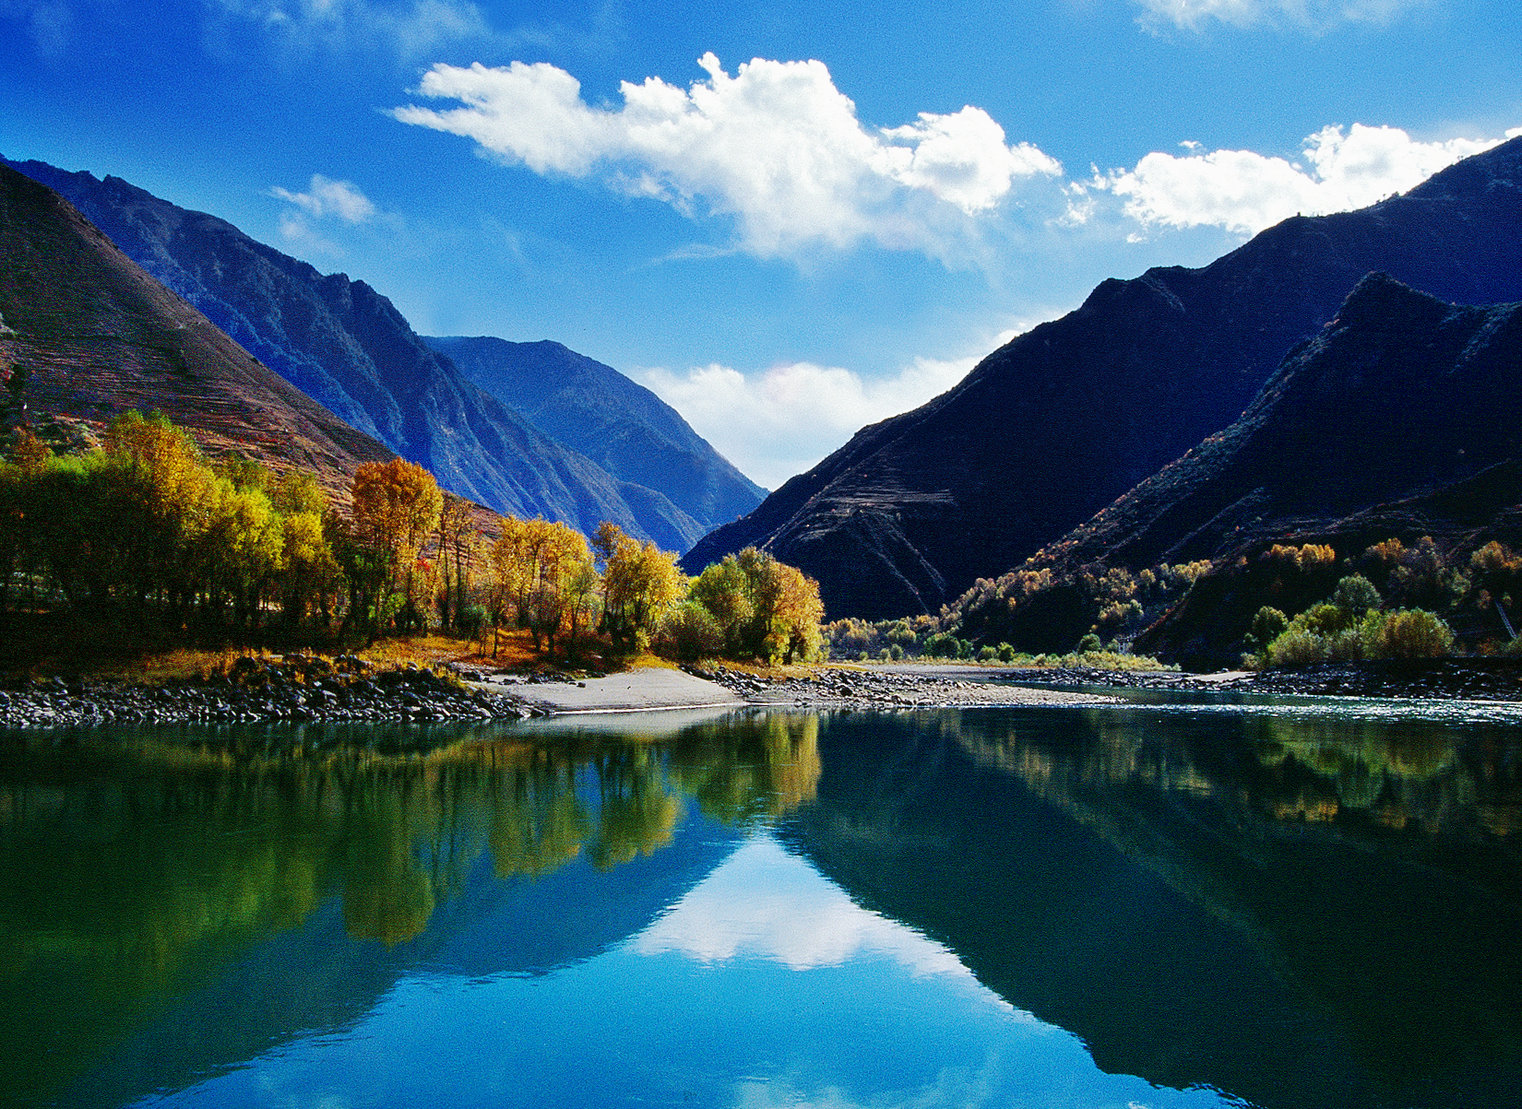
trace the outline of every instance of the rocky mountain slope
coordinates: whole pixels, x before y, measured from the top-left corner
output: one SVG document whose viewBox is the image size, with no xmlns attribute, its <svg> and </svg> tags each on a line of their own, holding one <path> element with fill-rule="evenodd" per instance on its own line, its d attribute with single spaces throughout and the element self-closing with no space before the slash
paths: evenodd
<svg viewBox="0 0 1522 1109">
<path fill-rule="evenodd" d="M 212 454 L 234 449 L 279 468 L 295 466 L 314 471 L 330 493 L 344 488 L 360 462 L 390 459 L 394 453 L 371 436 L 355 430 L 268 369 L 182 299 L 148 275 L 64 199 L 20 173 L 0 165 L 0 354 L 15 366 L 31 420 L 62 416 L 98 426 L 122 411 L 158 409 L 193 433 Z"/>
<path fill-rule="evenodd" d="M 1360 211 L 1284 221 L 1203 269 L 1159 268 L 1130 281 L 1106 280 L 1075 312 L 1018 337 L 985 359 L 961 384 L 918 409 L 864 429 L 835 454 L 772 494 L 754 513 L 705 537 L 683 560 L 690 572 L 746 544 L 759 545 L 817 578 L 830 616 L 888 617 L 936 609 L 975 581 L 1008 570 L 1240 415 L 1290 348 L 1320 330 L 1362 276 L 1376 270 L 1449 301 L 1487 303 L 1522 299 L 1522 138 L 1451 167 L 1409 192 Z"/>
<path fill-rule="evenodd" d="M 674 549 L 686 549 L 706 528 L 655 489 L 619 480 L 590 459 L 543 434 L 506 405 L 470 383 L 448 359 L 429 348 L 388 300 L 366 284 L 341 274 L 323 275 L 307 264 L 253 240 L 224 220 L 179 208 L 117 178 L 66 172 L 36 161 L 14 167 L 63 194 L 148 273 L 182 296 L 257 358 L 348 423 L 431 470 L 445 488 L 503 512 L 562 520 L 588 533 L 605 519 Z"/>
<path fill-rule="evenodd" d="M 1322 332 L 1291 351 L 1243 415 L 1032 558 L 1026 569 L 1049 572 L 1056 583 L 1076 581 L 1086 566 L 1141 568 L 1210 559 L 1214 569 L 1137 642 L 1138 649 L 1211 666 L 1236 660 L 1253 613 L 1263 603 L 1288 604 L 1269 579 L 1281 573 L 1264 554 L 1276 544 L 1326 546 L 1347 560 L 1392 537 L 1409 546 L 1427 535 L 1464 554 L 1494 538 L 1515 544 L 1522 533 L 1522 303 L 1484 307 L 1453 306 L 1376 273 L 1362 280 Z M 994 641 L 1039 635 L 1068 644 L 1087 631 L 1090 615 L 1060 586 L 1013 607 L 1006 596 L 1016 584 L 1012 575 L 960 598 L 953 607 L 963 629 Z M 1325 567 L 1322 594 L 1345 569 L 1336 562 Z"/>
<path fill-rule="evenodd" d="M 450 359 L 468 379 L 528 420 L 538 430 L 589 458 L 618 479 L 660 491 L 707 530 L 733 520 L 754 509 L 767 494 L 721 456 L 670 405 L 614 369 L 551 341 L 520 343 L 492 337 L 427 337 L 424 342 Z"/>
</svg>

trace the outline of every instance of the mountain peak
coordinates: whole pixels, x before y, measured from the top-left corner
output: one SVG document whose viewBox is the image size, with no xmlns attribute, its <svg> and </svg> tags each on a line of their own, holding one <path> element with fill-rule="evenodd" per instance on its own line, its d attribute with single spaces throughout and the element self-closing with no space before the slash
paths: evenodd
<svg viewBox="0 0 1522 1109">
<path fill-rule="evenodd" d="M 1283 221 L 1204 268 L 1158 267 L 1131 281 L 1108 280 L 1097 286 L 1079 309 L 1016 338 L 984 359 L 954 391 L 869 430 L 776 493 L 745 519 L 705 537 L 683 561 L 689 572 L 749 544 L 759 546 L 817 578 L 830 616 L 889 617 L 933 611 L 981 578 L 998 576 L 1071 529 L 1243 413 L 1290 349 L 1324 336 L 1327 321 L 1399 295 L 1395 281 L 1459 304 L 1522 300 L 1522 195 L 1521 138 L 1462 162 L 1408 193 L 1363 210 Z M 1371 270 L 1387 276 L 1375 278 L 1346 306 L 1349 294 Z"/>
</svg>

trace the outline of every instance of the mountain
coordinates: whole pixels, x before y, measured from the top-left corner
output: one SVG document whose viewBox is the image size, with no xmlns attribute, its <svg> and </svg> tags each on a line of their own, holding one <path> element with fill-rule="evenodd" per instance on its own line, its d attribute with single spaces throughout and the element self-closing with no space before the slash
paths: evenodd
<svg viewBox="0 0 1522 1109">
<path fill-rule="evenodd" d="M 128 409 L 157 409 L 192 431 L 212 454 L 235 449 L 280 468 L 296 466 L 313 471 L 331 492 L 345 487 L 358 464 L 394 457 L 382 443 L 348 425 L 268 369 L 182 299 L 148 275 L 65 200 L 52 191 L 4 165 L 0 170 L 0 354 L 15 364 L 31 417 L 63 416 L 98 424 Z"/>
<path fill-rule="evenodd" d="M 706 530 L 731 521 L 754 509 L 767 494 L 723 458 L 673 409 L 651 392 L 612 368 L 551 341 L 520 343 L 492 337 L 427 337 L 425 343 L 451 360 L 472 382 L 520 414 L 545 435 L 585 455 L 620 480 L 660 491 Z"/>
<path fill-rule="evenodd" d="M 1425 535 L 1471 548 L 1497 536 L 1515 544 L 1522 530 L 1522 304 L 1475 307 L 1449 305 L 1378 274 L 1360 283 L 1322 333 L 1290 353 L 1241 418 L 1135 488 L 1056 545 L 1055 572 L 1091 561 L 1134 566 L 1208 558 L 1222 571 L 1144 638 L 1151 649 L 1228 658 L 1263 594 L 1244 585 L 1262 552 L 1276 541 L 1325 543 L 1347 557 L 1393 536 L 1409 544 Z"/>
<path fill-rule="evenodd" d="M 980 363 L 958 386 L 915 410 L 864 429 L 814 469 L 787 482 L 750 515 L 705 537 L 682 561 L 690 572 L 748 544 L 760 546 L 818 579 L 829 615 L 881 618 L 934 610 L 981 578 L 1002 574 L 1240 415 L 1290 348 L 1319 331 L 1363 275 L 1376 270 L 1447 300 L 1478 304 L 1522 299 L 1522 138 L 1450 167 L 1409 192 L 1357 212 L 1290 218 L 1202 269 L 1156 268 L 1133 280 L 1103 282 L 1073 313 L 1018 337 Z"/>
<path fill-rule="evenodd" d="M 586 457 L 542 434 L 506 405 L 471 384 L 450 361 L 427 346 L 385 296 L 342 274 L 323 275 L 311 266 L 253 240 L 225 220 L 182 209 L 118 178 L 63 171 L 39 162 L 6 163 L 62 194 L 147 272 L 190 302 L 250 353 L 347 422 L 433 472 L 444 488 L 508 514 L 558 519 L 589 533 L 604 519 L 665 546 L 685 550 L 705 528 L 657 490 L 618 480 Z"/>
</svg>

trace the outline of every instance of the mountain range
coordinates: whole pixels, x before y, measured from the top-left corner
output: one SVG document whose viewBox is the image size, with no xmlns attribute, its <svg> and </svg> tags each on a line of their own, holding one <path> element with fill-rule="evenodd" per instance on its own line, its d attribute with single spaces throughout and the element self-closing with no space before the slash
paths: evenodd
<svg viewBox="0 0 1522 1109">
<path fill-rule="evenodd" d="M 324 275 L 308 264 L 254 240 L 224 220 L 178 207 L 118 178 L 66 172 L 39 162 L 6 163 L 60 193 L 148 273 L 179 294 L 254 356 L 350 425 L 431 470 L 446 489 L 505 513 L 561 520 L 589 533 L 604 519 L 667 547 L 685 551 L 706 530 L 759 502 L 759 491 L 652 395 L 604 421 L 624 424 L 624 443 L 646 438 L 680 445 L 667 452 L 687 469 L 673 469 L 678 503 L 661 487 L 622 477 L 614 450 L 600 452 L 612 470 L 524 418 L 515 400 L 476 386 L 450 360 L 417 335 L 391 302 L 364 282 L 339 274 Z M 571 366 L 585 379 L 579 357 L 566 350 L 564 359 L 538 362 L 540 374 Z M 604 384 L 602 397 L 582 385 L 579 398 L 588 406 L 606 396 L 621 401 L 614 386 Z M 548 409 L 538 393 L 522 407 Z"/>
<path fill-rule="evenodd" d="M 27 177 L 0 164 L 0 355 L 14 364 L 33 422 L 62 417 L 97 425 L 128 409 L 157 409 L 194 432 L 213 454 L 234 450 L 282 467 L 297 466 L 313 472 L 331 493 L 343 488 L 359 463 L 395 457 L 385 445 L 348 425 L 256 360 L 185 301 L 145 273 L 69 203 Z"/>
<path fill-rule="evenodd" d="M 553 341 L 515 342 L 493 337 L 426 337 L 426 344 L 452 361 L 471 382 L 503 402 L 552 439 L 584 455 L 623 482 L 660 492 L 706 529 L 737 518 L 757 506 L 767 493 L 714 451 L 672 407 L 618 371 Z"/>
<path fill-rule="evenodd" d="M 1104 281 L 1073 313 L 1021 335 L 982 361 L 958 386 L 919 408 L 862 430 L 841 449 L 770 495 L 754 512 L 705 536 L 682 560 L 689 572 L 747 545 L 757 545 L 817 578 L 829 615 L 883 618 L 936 610 L 976 581 L 1009 570 L 1241 415 L 1290 349 L 1320 331 L 1360 279 L 1375 270 L 1450 302 L 1489 303 L 1522 299 L 1522 138 L 1513 140 L 1448 168 L 1407 193 L 1355 212 L 1287 219 L 1204 268 L 1155 268 L 1132 280 Z"/>
</svg>

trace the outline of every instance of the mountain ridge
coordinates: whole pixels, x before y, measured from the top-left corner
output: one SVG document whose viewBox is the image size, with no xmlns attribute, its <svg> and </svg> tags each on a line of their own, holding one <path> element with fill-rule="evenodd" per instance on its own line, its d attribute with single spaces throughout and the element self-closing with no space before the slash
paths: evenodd
<svg viewBox="0 0 1522 1109">
<path fill-rule="evenodd" d="M 578 452 L 547 437 L 509 407 L 475 386 L 446 358 L 426 345 L 389 300 L 363 281 L 328 273 L 255 240 L 221 218 L 180 208 L 116 177 L 64 171 L 40 162 L 5 163 L 61 193 L 141 267 L 194 306 L 273 370 L 343 419 L 432 471 L 445 488 L 502 512 L 559 519 L 589 534 L 604 519 L 668 547 L 685 550 L 705 528 L 657 490 L 621 481 Z"/>
<path fill-rule="evenodd" d="M 976 581 L 1008 570 L 1240 415 L 1287 350 L 1316 332 L 1365 274 L 1378 270 L 1449 301 L 1484 303 L 1522 299 L 1522 139 L 1515 139 L 1442 172 L 1407 193 L 1359 211 L 1286 220 L 1202 268 L 1160 267 L 1134 279 L 1102 281 L 1075 312 L 1025 333 L 986 357 L 961 383 L 916 410 L 863 429 L 841 449 L 773 493 L 755 512 L 704 537 L 682 560 L 689 573 L 747 544 L 760 546 L 818 579 L 829 615 L 885 618 L 935 610 Z"/>
<path fill-rule="evenodd" d="M 26 376 L 22 396 L 37 417 L 65 416 L 99 426 L 123 411 L 156 409 L 190 430 L 213 455 L 235 450 L 280 468 L 296 466 L 311 470 L 331 495 L 345 489 L 358 464 L 395 457 L 385 445 L 348 425 L 255 359 L 183 299 L 147 274 L 62 196 L 26 176 L 0 164 L 0 315 L 8 324 L 0 348 Z"/>
<path fill-rule="evenodd" d="M 426 344 L 451 360 L 470 381 L 501 401 L 547 435 L 587 456 L 616 478 L 660 491 L 706 529 L 733 520 L 757 506 L 767 492 L 749 480 L 691 428 L 683 417 L 652 392 L 613 368 L 550 340 L 517 342 L 490 336 L 423 337 Z"/>
</svg>

